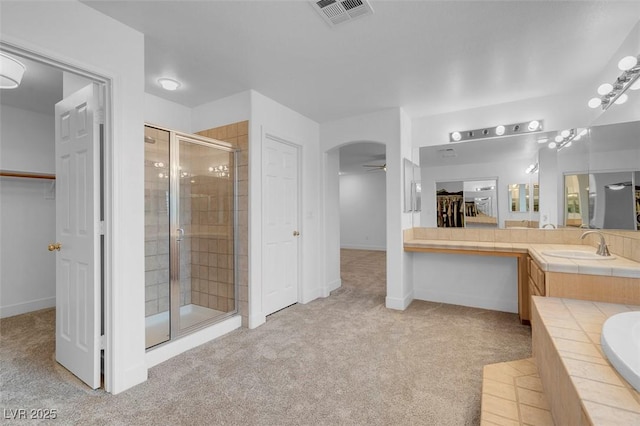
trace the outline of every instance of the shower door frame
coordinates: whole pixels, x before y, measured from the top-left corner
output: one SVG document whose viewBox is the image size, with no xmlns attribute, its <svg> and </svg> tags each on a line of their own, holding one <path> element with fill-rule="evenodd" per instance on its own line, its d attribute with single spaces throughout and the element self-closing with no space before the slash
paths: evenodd
<svg viewBox="0 0 640 426">
<path fill-rule="evenodd" d="M 197 135 L 180 132 L 149 124 L 149 126 L 165 130 L 170 132 L 169 145 L 170 178 L 169 191 L 169 225 L 170 229 L 169 256 L 170 291 L 169 310 L 170 336 L 168 340 L 155 347 L 171 342 L 176 339 L 216 323 L 237 314 L 238 308 L 237 251 L 238 247 L 237 216 L 238 209 L 237 190 L 238 186 L 237 165 L 237 150 L 229 143 Z M 179 240 L 186 235 L 180 232 L 180 172 L 179 165 L 181 140 L 210 148 L 225 151 L 231 154 L 233 159 L 233 216 L 233 266 L 234 310 L 185 328 L 180 327 L 181 290 L 180 285 L 180 265 Z"/>
</svg>

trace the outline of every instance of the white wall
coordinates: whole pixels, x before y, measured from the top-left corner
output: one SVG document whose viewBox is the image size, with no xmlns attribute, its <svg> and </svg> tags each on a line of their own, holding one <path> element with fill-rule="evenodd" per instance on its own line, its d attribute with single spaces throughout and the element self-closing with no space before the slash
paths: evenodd
<svg viewBox="0 0 640 426">
<path fill-rule="evenodd" d="M 107 278 L 112 282 L 106 302 L 108 311 L 114 313 L 109 317 L 107 341 L 108 348 L 106 385 L 108 391 L 117 393 L 146 380 L 147 376 L 144 342 L 144 196 L 143 168 L 144 160 L 143 140 L 144 78 L 144 39 L 142 34 L 76 1 L 58 1 L 54 2 L 0 2 L 0 35 L 3 41 L 105 76 L 112 79 L 112 115 L 113 133 L 108 151 L 114 160 L 108 163 L 108 185 L 113 197 L 109 212 L 112 219 L 107 231 L 112 237 L 110 249 L 107 254 L 112 266 Z"/>
<path fill-rule="evenodd" d="M 251 111 L 251 91 L 245 91 L 211 102 L 196 107 L 192 109 L 192 120 L 191 127 L 193 132 L 196 132 L 250 119 Z"/>
<path fill-rule="evenodd" d="M 339 218 L 331 213 L 339 210 L 339 205 L 333 204 L 339 201 L 339 186 L 338 179 L 334 180 L 330 175 L 335 172 L 335 158 L 330 151 L 343 145 L 354 142 L 378 142 L 386 145 L 387 181 L 386 187 L 387 207 L 387 291 L 386 306 L 395 309 L 405 309 L 413 299 L 409 289 L 410 283 L 405 274 L 405 256 L 402 239 L 402 230 L 411 220 L 402 213 L 402 153 L 402 112 L 397 107 L 350 118 L 321 124 L 320 135 L 321 152 L 325 154 L 322 191 L 324 199 L 323 212 L 324 256 L 325 280 L 324 287 L 328 288 L 335 283 L 334 277 L 339 276 L 340 265 L 338 261 L 340 248 L 339 239 L 332 237 L 340 231 Z M 408 146 L 407 151 L 412 151 Z"/>
<path fill-rule="evenodd" d="M 144 119 L 146 123 L 186 133 L 191 133 L 191 128 L 192 112 L 191 108 L 163 99 L 157 96 L 146 93 L 144 95 Z"/>
<path fill-rule="evenodd" d="M 369 172 L 371 173 L 347 174 L 340 176 L 340 186 L 339 190 L 340 200 L 340 248 L 372 250 L 386 250 L 386 172 Z"/>
<path fill-rule="evenodd" d="M 479 256 L 431 253 L 412 253 L 413 259 L 414 295 L 415 299 L 475 307 L 514 313 L 518 313 L 518 292 L 517 259 L 508 257 Z"/>
<path fill-rule="evenodd" d="M 45 180 L 2 177 L 0 181 L 0 317 L 6 317 L 55 306 L 55 256 L 48 252 L 47 245 L 55 241 L 55 192 L 53 181 Z M 55 173 L 54 151 L 54 114 L 47 115 L 0 104 L 0 169 L 44 173 Z"/>
<path fill-rule="evenodd" d="M 0 117 L 1 121 L 0 132 L 0 169 L 44 173 L 55 173 L 54 152 L 55 148 L 54 131 L 54 114 L 44 114 L 0 104 Z"/>
</svg>

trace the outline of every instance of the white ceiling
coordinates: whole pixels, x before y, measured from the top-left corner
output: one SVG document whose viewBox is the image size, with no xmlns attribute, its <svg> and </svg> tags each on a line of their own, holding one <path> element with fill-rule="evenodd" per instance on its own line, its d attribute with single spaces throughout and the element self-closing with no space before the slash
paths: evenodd
<svg viewBox="0 0 640 426">
<path fill-rule="evenodd" d="M 12 55 L 25 65 L 26 70 L 20 85 L 14 89 L 4 89 L 0 91 L 0 104 L 10 106 L 21 109 L 29 110 L 53 116 L 55 104 L 61 100 L 63 96 L 63 73 L 61 70 L 43 63 L 30 60 L 16 55 Z"/>
<path fill-rule="evenodd" d="M 522 1 L 371 1 L 375 14 L 331 28 L 317 15 L 308 1 L 258 1 L 84 1 L 89 6 L 145 33 L 146 92 L 192 107 L 249 89 L 254 89 L 320 123 L 391 107 L 403 107 L 411 117 L 429 115 L 549 95 L 583 86 L 598 75 L 640 17 L 640 2 Z M 184 85 L 173 93 L 161 91 L 156 80 L 164 76 L 176 78 Z"/>
</svg>

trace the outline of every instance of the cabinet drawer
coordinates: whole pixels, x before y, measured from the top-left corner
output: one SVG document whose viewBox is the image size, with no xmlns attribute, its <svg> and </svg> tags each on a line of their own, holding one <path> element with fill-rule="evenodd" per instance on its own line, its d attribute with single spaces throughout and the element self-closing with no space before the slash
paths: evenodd
<svg viewBox="0 0 640 426">
<path fill-rule="evenodd" d="M 545 276 L 544 272 L 532 258 L 529 258 L 529 276 L 534 285 L 537 289 L 537 295 L 546 296 Z"/>
</svg>

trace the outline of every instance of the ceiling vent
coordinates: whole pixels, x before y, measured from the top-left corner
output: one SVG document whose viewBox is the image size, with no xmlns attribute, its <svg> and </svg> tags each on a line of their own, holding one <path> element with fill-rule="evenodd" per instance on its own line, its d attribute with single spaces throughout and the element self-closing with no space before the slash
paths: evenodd
<svg viewBox="0 0 640 426">
<path fill-rule="evenodd" d="M 343 23 L 348 22 L 360 17 L 373 14 L 373 9 L 367 0 L 322 0 L 316 1 L 312 0 L 311 3 L 314 8 L 327 23 L 332 27 Z"/>
</svg>

